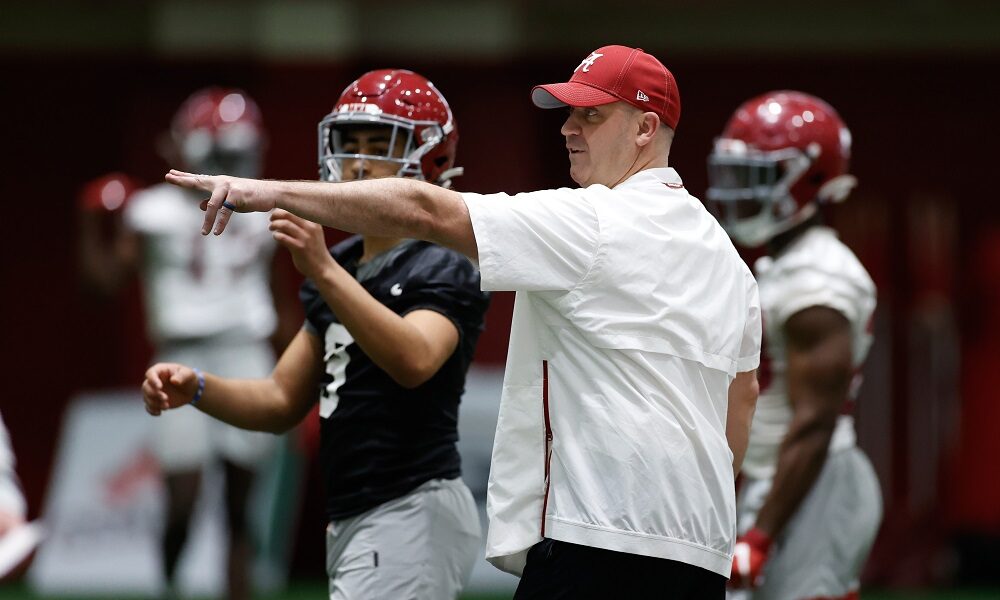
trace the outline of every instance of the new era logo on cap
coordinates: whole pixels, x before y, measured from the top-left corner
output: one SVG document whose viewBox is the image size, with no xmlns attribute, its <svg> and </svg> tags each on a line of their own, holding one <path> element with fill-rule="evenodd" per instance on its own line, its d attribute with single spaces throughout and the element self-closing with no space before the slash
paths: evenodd
<svg viewBox="0 0 1000 600">
<path fill-rule="evenodd" d="M 654 57 L 637 48 L 614 45 L 600 48 L 592 52 L 577 66 L 568 82 L 540 85 L 532 89 L 532 102 L 542 108 L 554 108 L 568 105 L 577 107 L 602 105 L 618 101 L 623 101 L 644 111 L 655 112 L 663 123 L 672 128 L 676 128 L 680 113 L 680 97 L 673 75 Z"/>
</svg>

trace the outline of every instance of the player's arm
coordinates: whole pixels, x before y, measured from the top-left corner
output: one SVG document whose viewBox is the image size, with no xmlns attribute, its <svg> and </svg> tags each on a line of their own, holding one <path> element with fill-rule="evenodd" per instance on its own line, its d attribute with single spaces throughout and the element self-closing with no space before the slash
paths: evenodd
<svg viewBox="0 0 1000 600">
<path fill-rule="evenodd" d="M 308 220 L 345 231 L 375 236 L 413 238 L 431 241 L 456 250 L 476 260 L 479 254 L 467 206 L 459 193 L 414 179 L 395 178 L 335 183 L 307 181 L 282 181 L 245 179 L 226 176 L 209 176 L 172 171 L 165 177 L 168 182 L 187 188 L 202 190 L 212 195 L 204 205 L 206 216 L 202 233 L 222 233 L 233 212 L 222 207 L 224 201 L 236 207 L 239 212 L 265 211 L 281 208 Z"/>
<path fill-rule="evenodd" d="M 204 389 L 196 407 L 206 414 L 240 428 L 278 433 L 285 432 L 302 420 L 316 400 L 318 385 L 322 370 L 322 343 L 316 335 L 302 328 L 282 355 L 269 378 L 251 380 L 223 378 L 204 372 Z M 177 408 L 190 403 L 198 391 L 199 383 L 198 376 L 190 367 L 173 363 L 159 363 L 148 368 L 142 387 L 147 412 L 157 416 L 164 410 Z"/>
<path fill-rule="evenodd" d="M 110 296 L 118 292 L 137 268 L 140 254 L 140 245 L 138 235 L 126 227 L 122 221 L 121 209 L 109 211 L 101 207 L 81 204 L 78 214 L 78 258 L 81 275 L 87 284 L 102 295 Z M 109 220 L 112 224 L 111 238 L 106 240 L 103 233 L 103 224 Z"/>
<path fill-rule="evenodd" d="M 784 327 L 787 344 L 787 379 L 788 395 L 793 411 L 792 423 L 780 447 L 775 475 L 770 493 L 759 513 L 755 527 L 772 538 L 780 533 L 816 480 L 825 462 L 830 441 L 853 375 L 851 330 L 849 320 L 841 313 L 828 307 L 814 306 L 801 311 L 789 318 Z"/>
<path fill-rule="evenodd" d="M 334 260 L 325 247 L 321 226 L 279 209 L 272 214 L 271 227 L 277 240 L 291 251 L 296 267 L 314 282 L 322 297 L 367 356 L 403 387 L 412 388 L 420 385 L 432 377 L 455 351 L 459 340 L 458 330 L 450 319 L 433 310 L 416 310 L 401 317 L 373 297 L 345 270 Z"/>
<path fill-rule="evenodd" d="M 459 334 L 454 322 L 434 310 L 417 309 L 401 317 L 374 298 L 349 274 L 338 265 L 316 282 L 321 295 L 350 333 L 354 340 L 366 355 L 400 385 L 406 388 L 415 388 L 429 380 L 444 364 L 456 349 L 459 341 Z"/>
<path fill-rule="evenodd" d="M 739 473 L 748 444 L 750 428 L 759 393 L 759 386 L 755 370 L 747 372 L 737 373 L 728 390 L 728 403 L 726 429 L 726 435 L 728 443 L 733 454 L 733 465 L 734 475 Z"/>
</svg>

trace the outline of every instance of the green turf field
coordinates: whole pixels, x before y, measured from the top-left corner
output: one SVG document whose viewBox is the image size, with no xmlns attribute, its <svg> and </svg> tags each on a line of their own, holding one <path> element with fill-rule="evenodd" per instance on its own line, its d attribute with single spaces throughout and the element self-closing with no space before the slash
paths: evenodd
<svg viewBox="0 0 1000 600">
<path fill-rule="evenodd" d="M 866 591 L 861 595 L 864 600 L 1000 600 L 1000 589 L 966 589 L 964 590 L 917 591 Z M 294 583 L 289 589 L 281 593 L 257 596 L 259 600 L 323 600 L 326 596 L 326 587 L 324 582 Z M 0 600 L 39 600 L 51 598 L 55 600 L 146 600 L 133 597 L 118 597 L 72 596 L 45 597 L 32 594 L 25 584 L 16 584 L 9 586 L 0 586 Z M 480 595 L 463 595 L 462 600 L 506 600 L 510 596 Z"/>
</svg>

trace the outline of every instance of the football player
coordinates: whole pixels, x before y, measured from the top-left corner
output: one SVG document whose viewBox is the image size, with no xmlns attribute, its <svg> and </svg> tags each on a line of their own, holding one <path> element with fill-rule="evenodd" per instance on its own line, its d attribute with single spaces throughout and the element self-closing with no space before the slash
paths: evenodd
<svg viewBox="0 0 1000 600">
<path fill-rule="evenodd" d="M 307 320 L 268 378 L 252 380 L 227 379 L 178 364 L 157 364 L 149 369 L 143 387 L 149 412 L 159 414 L 165 400 L 171 409 L 190 403 L 214 417 L 248 429 L 283 431 L 299 422 L 319 400 L 321 462 L 326 482 L 327 564 L 331 600 L 404 598 L 441 599 L 457 597 L 469 576 L 480 547 L 481 529 L 474 500 L 460 477 L 460 458 L 456 449 L 458 406 L 488 303 L 477 270 L 465 256 L 432 243 L 395 237 L 354 236 L 327 250 L 321 226 L 277 209 L 270 219 L 275 239 L 290 250 L 296 267 L 308 278 L 300 291 Z M 461 169 L 454 166 L 458 132 L 450 107 L 438 90 L 424 77 L 406 70 L 377 70 L 364 75 L 348 87 L 319 127 L 319 162 L 323 181 L 347 181 L 406 176 L 448 187 Z"/>
<path fill-rule="evenodd" d="M 857 182 L 847 171 L 852 135 L 833 108 L 818 98 L 795 91 L 774 91 L 749 100 L 734 112 L 709 158 L 708 202 L 735 242 L 745 247 L 766 246 L 766 254 L 755 263 L 764 325 L 760 376 L 760 393 L 742 473 L 744 478 L 737 501 L 738 533 L 730 585 L 756 600 L 856 599 L 860 574 L 879 526 L 882 511 L 879 485 L 869 460 L 857 446 L 851 411 L 860 383 L 860 370 L 872 341 L 871 322 L 876 303 L 875 285 L 857 257 L 822 220 L 822 206 L 844 200 Z"/>
<path fill-rule="evenodd" d="M 233 377 L 262 377 L 269 373 L 275 362 L 271 339 L 280 317 L 275 305 L 287 296 L 272 279 L 272 259 L 276 245 L 270 234 L 268 215 L 259 214 L 240 223 L 238 236 L 210 245 L 189 230 L 201 217 L 197 195 L 163 184 L 140 190 L 134 180 L 116 172 L 88 183 L 78 201 L 81 215 L 81 268 L 88 282 L 106 294 L 116 293 L 134 272 L 141 279 L 148 333 L 158 360 L 188 362 Z M 229 427 L 193 410 L 174 412 L 157 421 L 151 445 L 165 475 L 167 509 L 162 544 L 164 574 L 169 588 L 173 583 L 200 488 L 202 469 L 211 461 L 220 461 L 225 479 L 225 501 L 229 530 L 227 567 L 228 597 L 235 600 L 250 598 L 249 566 L 253 547 L 246 518 L 247 501 L 256 468 L 275 445 L 273 436 Z M 195 92 L 179 107 L 171 123 L 168 145 L 173 162 L 204 173 L 242 172 L 248 175 L 259 175 L 266 139 L 257 103 L 241 90 L 212 87 Z M 102 235 L 102 222 L 113 224 L 111 240 Z M 294 306 L 286 301 L 281 308 Z"/>
</svg>

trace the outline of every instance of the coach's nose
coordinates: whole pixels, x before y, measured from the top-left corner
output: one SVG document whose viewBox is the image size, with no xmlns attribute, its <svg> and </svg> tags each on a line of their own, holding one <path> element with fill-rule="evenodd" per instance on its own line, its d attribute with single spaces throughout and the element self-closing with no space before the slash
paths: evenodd
<svg viewBox="0 0 1000 600">
<path fill-rule="evenodd" d="M 560 130 L 561 134 L 568 138 L 572 135 L 577 135 L 581 132 L 579 125 L 576 120 L 574 113 L 571 112 L 567 117 Z"/>
</svg>

